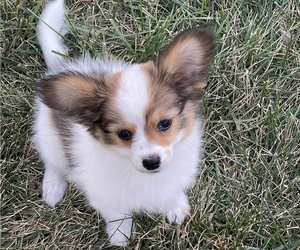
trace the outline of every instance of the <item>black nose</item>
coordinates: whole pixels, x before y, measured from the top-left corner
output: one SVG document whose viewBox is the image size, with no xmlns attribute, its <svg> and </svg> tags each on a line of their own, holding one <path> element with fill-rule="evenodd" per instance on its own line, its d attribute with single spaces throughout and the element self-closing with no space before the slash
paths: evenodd
<svg viewBox="0 0 300 250">
<path fill-rule="evenodd" d="M 142 163 L 145 169 L 146 168 L 148 170 L 154 170 L 158 168 L 159 168 L 160 164 L 160 157 L 158 156 L 151 156 L 148 158 L 143 160 Z"/>
</svg>

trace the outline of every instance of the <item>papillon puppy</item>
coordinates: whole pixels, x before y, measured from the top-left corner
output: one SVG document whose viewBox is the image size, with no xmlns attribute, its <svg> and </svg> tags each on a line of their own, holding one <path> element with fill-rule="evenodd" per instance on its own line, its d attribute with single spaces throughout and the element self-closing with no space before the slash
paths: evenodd
<svg viewBox="0 0 300 250">
<path fill-rule="evenodd" d="M 215 47 L 213 32 L 207 25 L 183 31 L 158 55 L 157 59 L 138 64 L 131 64 L 121 61 L 105 58 L 92 58 L 86 54 L 73 60 L 67 59 L 67 51 L 63 44 L 63 37 L 67 30 L 64 23 L 65 5 L 63 0 L 50 1 L 42 14 L 37 29 L 38 40 L 48 67 L 47 75 L 37 84 L 37 95 L 33 142 L 44 164 L 45 170 L 43 182 L 43 198 L 49 206 L 54 207 L 63 198 L 69 183 L 74 183 L 85 195 L 91 206 L 97 210 L 106 222 L 106 228 L 111 244 L 122 246 L 127 245 L 134 230 L 132 214 L 137 212 L 160 213 L 165 215 L 170 223 L 182 223 L 189 213 L 190 207 L 186 192 L 193 184 L 198 174 L 203 142 L 203 125 L 199 100 L 199 91 L 206 86 L 210 63 L 214 55 Z"/>
</svg>

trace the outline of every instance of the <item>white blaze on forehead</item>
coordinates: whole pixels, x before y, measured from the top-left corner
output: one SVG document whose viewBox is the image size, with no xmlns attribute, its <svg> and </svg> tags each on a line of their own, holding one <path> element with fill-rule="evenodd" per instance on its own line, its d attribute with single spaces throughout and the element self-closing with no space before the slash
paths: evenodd
<svg viewBox="0 0 300 250">
<path fill-rule="evenodd" d="M 122 74 L 120 81 L 120 88 L 118 89 L 116 101 L 119 109 L 124 118 L 129 122 L 134 124 L 138 124 L 138 123 L 142 125 L 144 122 L 144 109 L 147 104 L 148 100 L 147 83 L 148 85 L 147 76 L 141 68 L 139 64 L 135 64 L 125 69 Z"/>
</svg>

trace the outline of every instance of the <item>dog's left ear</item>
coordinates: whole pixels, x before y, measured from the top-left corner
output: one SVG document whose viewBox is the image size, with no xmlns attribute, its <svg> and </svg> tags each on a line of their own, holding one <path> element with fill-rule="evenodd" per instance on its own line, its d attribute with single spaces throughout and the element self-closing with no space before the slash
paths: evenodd
<svg viewBox="0 0 300 250">
<path fill-rule="evenodd" d="M 171 74 L 173 79 L 175 79 L 174 84 L 179 83 L 188 85 L 186 87 L 190 89 L 194 93 L 205 87 L 207 83 L 207 79 L 209 71 L 209 67 L 215 53 L 215 40 L 211 26 L 203 25 L 196 28 L 186 30 L 178 35 L 160 55 L 157 63 L 159 68 L 164 70 L 167 74 Z"/>
</svg>

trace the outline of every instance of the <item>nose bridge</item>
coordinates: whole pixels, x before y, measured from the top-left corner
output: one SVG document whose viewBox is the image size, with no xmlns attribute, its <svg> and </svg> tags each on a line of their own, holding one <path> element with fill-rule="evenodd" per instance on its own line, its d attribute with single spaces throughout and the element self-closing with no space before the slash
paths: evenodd
<svg viewBox="0 0 300 250">
<path fill-rule="evenodd" d="M 147 136 L 145 133 L 144 128 L 139 127 L 136 132 L 135 139 L 134 138 L 135 148 L 138 149 L 141 153 L 141 154 L 145 155 L 150 154 L 154 151 L 155 151 L 156 145 L 152 144 L 147 137 Z"/>
</svg>

